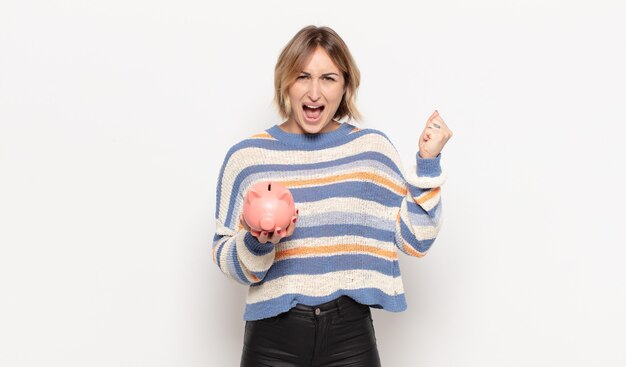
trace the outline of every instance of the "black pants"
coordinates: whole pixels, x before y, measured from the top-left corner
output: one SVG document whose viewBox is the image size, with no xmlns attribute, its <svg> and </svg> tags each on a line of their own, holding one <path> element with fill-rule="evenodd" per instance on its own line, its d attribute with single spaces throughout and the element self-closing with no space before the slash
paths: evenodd
<svg viewBox="0 0 626 367">
<path fill-rule="evenodd" d="M 371 313 L 369 306 L 360 304 L 348 297 L 343 296 L 333 301 L 313 307 L 297 305 L 289 311 L 271 318 L 246 322 L 241 367 L 257 367 L 261 366 L 286 367 L 322 366 L 327 367 L 343 366 L 362 367 L 379 367 L 380 363 Z"/>
</svg>

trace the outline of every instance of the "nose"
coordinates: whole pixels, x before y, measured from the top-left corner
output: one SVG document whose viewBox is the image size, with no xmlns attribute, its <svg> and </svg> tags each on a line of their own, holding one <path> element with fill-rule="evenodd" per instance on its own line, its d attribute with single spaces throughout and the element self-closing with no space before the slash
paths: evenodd
<svg viewBox="0 0 626 367">
<path fill-rule="evenodd" d="M 309 84 L 309 89 L 307 94 L 310 99 L 314 102 L 318 101 L 321 97 L 321 92 L 320 88 L 319 79 L 313 78 L 312 78 Z"/>
</svg>

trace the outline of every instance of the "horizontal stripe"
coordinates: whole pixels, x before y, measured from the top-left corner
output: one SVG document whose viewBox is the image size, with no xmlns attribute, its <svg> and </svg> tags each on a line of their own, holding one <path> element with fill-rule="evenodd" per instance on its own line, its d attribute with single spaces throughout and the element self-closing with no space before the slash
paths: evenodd
<svg viewBox="0 0 626 367">
<path fill-rule="evenodd" d="M 319 212 L 315 213 L 300 207 L 301 220 L 297 224 L 298 227 L 309 226 L 316 226 L 336 224 L 341 224 L 358 223 L 365 226 L 382 230 L 393 230 L 395 223 L 390 219 L 381 217 L 374 215 L 369 215 L 362 212 L 352 213 L 354 212 L 345 212 L 335 211 Z"/>
<path fill-rule="evenodd" d="M 237 243 L 240 259 L 244 267 L 246 267 L 249 272 L 265 272 L 273 263 L 275 255 L 275 245 L 271 243 L 261 244 L 247 231 L 244 236 L 237 236 Z M 250 247 L 257 247 L 257 249 L 250 250 Z M 250 242 L 257 244 L 255 245 L 250 245 Z"/>
<path fill-rule="evenodd" d="M 404 242 L 403 243 L 403 248 L 406 253 L 412 256 L 417 257 L 422 257 L 426 255 L 423 253 L 418 252 L 411 247 L 408 243 Z"/>
<path fill-rule="evenodd" d="M 296 207 L 299 208 L 299 213 L 303 218 L 309 215 L 322 215 L 330 211 L 340 210 L 345 213 L 352 214 L 352 218 L 359 219 L 362 213 L 367 213 L 380 219 L 386 221 L 395 221 L 396 214 L 398 211 L 398 207 L 391 207 L 383 203 L 371 201 L 366 201 L 358 198 L 342 197 L 332 198 L 311 202 L 296 203 Z M 301 225 L 299 220 L 298 225 Z"/>
<path fill-rule="evenodd" d="M 243 239 L 247 252 L 255 256 L 260 256 L 268 254 L 274 250 L 274 244 L 270 243 L 266 243 L 264 244 L 259 242 L 257 238 L 253 236 L 250 232 L 246 232 Z"/>
<path fill-rule="evenodd" d="M 382 187 L 370 182 L 341 182 L 327 185 L 322 187 L 304 188 L 295 188 L 290 190 L 296 203 L 307 202 L 331 198 L 350 197 L 372 201 L 392 207 L 397 206 L 403 197 Z"/>
<path fill-rule="evenodd" d="M 417 176 L 414 166 L 414 170 L 407 173 L 405 175 L 407 182 L 411 185 L 420 188 L 432 188 L 441 186 L 446 180 L 447 176 L 445 172 L 442 172 L 440 175 L 432 177 L 423 177 Z"/>
<path fill-rule="evenodd" d="M 332 236 L 326 237 L 320 236 L 313 238 L 297 239 L 293 239 L 293 236 L 285 238 L 276 245 L 276 252 L 301 248 L 312 248 L 337 245 L 349 243 L 356 243 L 370 248 L 379 249 L 386 251 L 394 250 L 396 247 L 388 238 L 384 241 L 364 237 L 353 234 L 341 236 Z M 394 225 L 394 231 L 390 231 L 390 236 L 392 236 L 392 232 L 395 233 L 395 223 Z"/>
<path fill-rule="evenodd" d="M 440 188 L 438 187 L 432 189 L 420 196 L 416 198 L 414 198 L 414 200 L 417 204 L 421 204 L 431 199 L 440 193 Z"/>
<path fill-rule="evenodd" d="M 378 248 L 366 246 L 359 244 L 340 244 L 331 246 L 307 247 L 295 248 L 284 250 L 280 250 L 276 252 L 275 262 L 287 258 L 302 256 L 318 256 L 331 255 L 339 253 L 344 253 L 348 252 L 364 254 L 371 254 L 387 258 L 387 261 L 397 259 L 397 254 L 393 251 L 380 249 Z"/>
<path fill-rule="evenodd" d="M 408 205 L 409 212 L 413 214 L 430 216 L 431 215 L 436 211 L 440 211 L 440 209 L 441 201 L 438 201 L 438 202 L 434 207 L 427 211 L 421 206 L 413 202 L 408 203 L 412 205 Z"/>
<path fill-rule="evenodd" d="M 342 236 L 354 234 L 358 235 L 362 237 L 375 239 L 383 241 L 388 241 L 393 237 L 393 232 L 369 227 L 356 224 L 342 224 L 338 225 L 328 225 L 305 227 L 307 226 L 300 227 L 296 227 L 291 237 L 293 239 L 298 239 L 315 238 L 321 236 Z"/>
<path fill-rule="evenodd" d="M 255 303 L 275 298 L 287 293 L 298 293 L 307 296 L 320 297 L 328 295 L 338 290 L 338 286 L 342 289 L 354 289 L 376 287 L 386 294 L 392 296 L 403 292 L 403 286 L 400 278 L 391 277 L 372 270 L 348 270 L 323 274 L 309 275 L 295 274 L 297 275 L 288 275 L 272 280 L 266 282 L 258 283 L 250 287 L 247 298 L 247 303 Z"/>
<path fill-rule="evenodd" d="M 439 192 L 434 195 L 426 200 L 420 203 L 415 203 L 418 205 L 423 209 L 430 214 L 431 210 L 439 204 L 441 196 Z"/>
<path fill-rule="evenodd" d="M 412 233 L 405 222 L 402 219 L 400 222 L 400 229 L 401 229 L 400 233 L 404 241 L 409 243 L 416 250 L 421 253 L 425 253 L 430 247 L 434 241 L 435 237 L 427 238 L 417 238 L 414 233 Z"/>
<path fill-rule="evenodd" d="M 392 277 L 399 272 L 399 267 L 397 259 L 397 254 L 394 253 L 396 261 L 363 254 L 348 254 L 329 256 L 325 256 L 320 262 L 320 258 L 290 258 L 274 263 L 265 276 L 262 282 L 270 281 L 283 276 L 302 274 L 311 275 L 325 274 L 331 272 L 347 270 L 370 270 Z"/>
<path fill-rule="evenodd" d="M 266 132 L 257 134 L 251 136 L 251 138 L 263 138 L 276 140 L 275 139 L 273 136 Z"/>
<path fill-rule="evenodd" d="M 407 207 L 408 211 L 408 217 L 410 221 L 413 226 L 432 226 L 439 222 L 440 217 L 441 213 L 441 205 L 439 202 L 433 210 L 433 217 L 429 216 L 420 206 L 408 203 Z"/>
<path fill-rule="evenodd" d="M 284 181 L 283 184 L 288 187 L 293 188 L 312 185 L 324 185 L 332 183 L 347 181 L 359 181 L 364 180 L 373 182 L 385 187 L 392 191 L 396 192 L 399 195 L 404 195 L 408 192 L 406 189 L 379 175 L 367 172 L 353 172 L 355 173 L 339 174 L 316 179 L 303 179 L 295 181 Z"/>
</svg>

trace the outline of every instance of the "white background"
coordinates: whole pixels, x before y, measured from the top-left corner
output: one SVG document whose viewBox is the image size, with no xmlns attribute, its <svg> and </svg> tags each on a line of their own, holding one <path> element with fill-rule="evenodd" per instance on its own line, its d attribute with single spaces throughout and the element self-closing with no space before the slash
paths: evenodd
<svg viewBox="0 0 626 367">
<path fill-rule="evenodd" d="M 225 152 L 233 144 L 280 121 L 272 105 L 273 69 L 279 51 L 298 29 L 309 24 L 332 26 L 348 44 L 363 74 L 358 104 L 365 117 L 361 126 L 384 130 L 411 166 L 420 130 L 435 108 L 455 133 L 441 156 L 449 178 L 443 188 L 444 227 L 429 255 L 422 259 L 400 256 L 409 309 L 403 313 L 373 312 L 379 347 L 384 366 L 626 366 L 626 206 L 624 161 L 626 8 L 624 1 L 381 1 L 247 1 L 1 1 L 0 6 L 0 366 L 237 366 L 242 346 L 245 288 L 225 278 L 211 260 L 216 180 Z"/>
</svg>

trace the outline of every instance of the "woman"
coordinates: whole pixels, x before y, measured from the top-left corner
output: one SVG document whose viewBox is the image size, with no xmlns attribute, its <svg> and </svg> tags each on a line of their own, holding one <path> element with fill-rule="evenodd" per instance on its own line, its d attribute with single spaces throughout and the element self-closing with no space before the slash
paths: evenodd
<svg viewBox="0 0 626 367">
<path fill-rule="evenodd" d="M 355 101 L 360 79 L 359 71 L 344 41 L 331 28 L 310 26 L 299 31 L 283 49 L 275 69 L 275 99 L 280 113 L 285 121 L 234 145 L 225 156 L 217 187 L 216 220 L 217 227 L 213 247 L 213 259 L 222 271 L 232 279 L 249 286 L 244 316 L 246 324 L 241 366 L 380 366 L 370 306 L 398 312 L 407 309 L 396 250 L 421 258 L 431 246 L 439 230 L 441 217 L 440 186 L 444 180 L 440 166 L 440 152 L 452 134 L 436 110 L 429 118 L 419 138 L 415 170 L 403 176 L 399 156 L 393 145 L 382 132 L 372 129 L 361 129 L 341 119 L 359 119 Z M 279 228 L 270 233 L 252 231 L 242 218 L 242 200 L 249 187 L 260 181 L 278 181 L 290 189 L 298 211 L 287 228 Z"/>
</svg>

